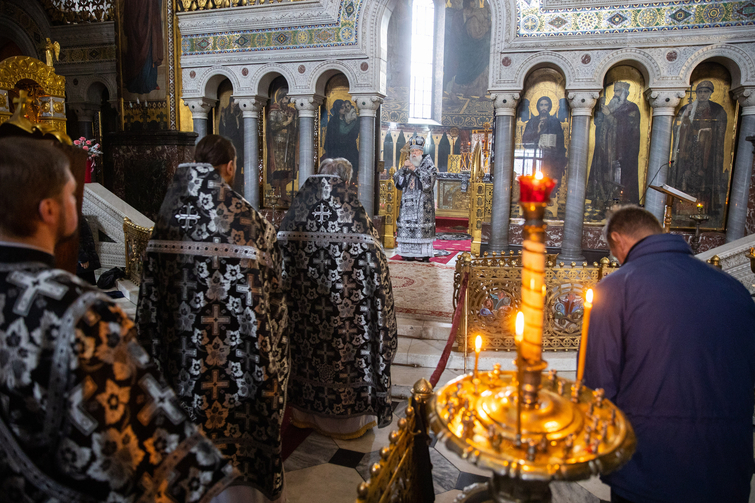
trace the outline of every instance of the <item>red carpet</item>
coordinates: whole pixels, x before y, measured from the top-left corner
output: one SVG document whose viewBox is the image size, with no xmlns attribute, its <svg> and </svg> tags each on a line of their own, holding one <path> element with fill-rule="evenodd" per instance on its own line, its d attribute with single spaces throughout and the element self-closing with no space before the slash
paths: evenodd
<svg viewBox="0 0 755 503">
<path fill-rule="evenodd" d="M 430 258 L 430 262 L 445 264 L 449 263 L 458 253 L 471 250 L 471 240 L 435 240 L 433 246 L 435 250 L 446 250 L 451 252 L 449 255 Z M 399 255 L 395 255 L 389 259 L 392 260 L 404 260 L 404 258 Z"/>
</svg>

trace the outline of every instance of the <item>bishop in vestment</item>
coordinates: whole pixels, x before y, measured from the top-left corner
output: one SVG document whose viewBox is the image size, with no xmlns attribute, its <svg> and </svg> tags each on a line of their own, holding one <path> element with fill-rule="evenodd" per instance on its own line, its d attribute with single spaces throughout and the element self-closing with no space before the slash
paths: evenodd
<svg viewBox="0 0 755 503">
<path fill-rule="evenodd" d="M 137 317 L 140 338 L 160 365 L 190 418 L 206 433 L 242 473 L 240 482 L 258 490 L 269 500 L 279 500 L 283 489 L 283 469 L 281 457 L 281 426 L 289 362 L 286 304 L 281 289 L 281 261 L 273 226 L 258 214 L 248 202 L 230 188 L 235 172 L 235 150 L 229 140 L 211 134 L 197 144 L 195 156 L 197 163 L 180 165 L 160 210 L 144 263 Z"/>
<path fill-rule="evenodd" d="M 409 156 L 404 165 L 395 173 L 393 178 L 396 188 L 401 191 L 401 202 L 399 216 L 397 220 L 397 232 L 396 241 L 399 255 L 404 258 L 427 261 L 434 256 L 435 222 L 435 205 L 434 188 L 438 171 L 429 155 L 423 154 L 424 146 L 424 138 L 416 136 L 409 140 Z"/>
<path fill-rule="evenodd" d="M 347 159 L 323 160 L 319 174 L 309 177 L 299 191 L 281 225 L 278 236 L 284 261 L 284 282 L 288 296 L 290 321 L 292 328 L 292 375 L 289 384 L 289 403 L 293 407 L 292 424 L 302 427 L 312 427 L 324 434 L 339 438 L 356 438 L 376 424 L 381 427 L 389 425 L 392 417 L 390 368 L 397 346 L 397 329 L 389 270 L 375 227 L 357 197 L 355 189 L 349 185 L 351 166 Z"/>
<path fill-rule="evenodd" d="M 70 273 L 54 268 L 54 247 L 77 230 L 76 185 L 63 155 L 44 141 L 16 138 L 0 140 L 0 257 L 0 500 L 10 502 L 151 502 L 162 501 L 207 503 L 238 475 L 229 462 L 188 419 L 176 397 L 145 350 L 138 344 L 133 323 L 107 296 Z"/>
</svg>

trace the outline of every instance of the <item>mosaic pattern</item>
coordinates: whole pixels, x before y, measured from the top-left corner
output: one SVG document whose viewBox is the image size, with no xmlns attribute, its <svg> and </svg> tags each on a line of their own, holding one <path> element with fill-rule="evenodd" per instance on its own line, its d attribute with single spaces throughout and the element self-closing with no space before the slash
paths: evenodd
<svg viewBox="0 0 755 503">
<path fill-rule="evenodd" d="M 326 25 L 313 25 L 282 29 L 278 28 L 255 30 L 249 30 L 215 33 L 200 35 L 188 35 L 182 37 L 182 55 L 187 56 L 288 49 L 337 47 L 357 45 L 358 23 L 361 9 L 366 0 L 342 0 L 339 9 L 339 22 Z"/>
<path fill-rule="evenodd" d="M 755 21 L 755 2 L 747 0 L 724 2 L 677 2 L 655 3 L 646 5 L 632 4 L 625 6 L 610 6 L 552 10 L 542 8 L 538 0 L 520 0 L 517 16 L 517 37 L 548 37 L 566 35 L 587 35 L 676 30 L 754 25 Z"/>
<path fill-rule="evenodd" d="M 116 47 L 114 44 L 110 45 L 104 45 L 78 47 L 71 47 L 61 48 L 58 64 L 67 64 L 93 62 L 116 61 Z"/>
</svg>

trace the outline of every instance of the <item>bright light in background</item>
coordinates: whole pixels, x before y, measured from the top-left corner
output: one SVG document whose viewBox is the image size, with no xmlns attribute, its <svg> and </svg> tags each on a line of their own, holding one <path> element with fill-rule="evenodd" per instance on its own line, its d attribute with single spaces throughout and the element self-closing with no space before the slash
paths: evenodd
<svg viewBox="0 0 755 503">
<path fill-rule="evenodd" d="M 593 291 L 592 289 L 588 289 L 586 293 L 586 302 L 588 303 L 592 303 L 593 299 Z"/>
<path fill-rule="evenodd" d="M 433 60 L 434 50 L 434 7 L 433 0 L 414 0 L 412 8 L 411 68 L 410 103 L 410 118 L 431 119 L 432 103 Z"/>
</svg>

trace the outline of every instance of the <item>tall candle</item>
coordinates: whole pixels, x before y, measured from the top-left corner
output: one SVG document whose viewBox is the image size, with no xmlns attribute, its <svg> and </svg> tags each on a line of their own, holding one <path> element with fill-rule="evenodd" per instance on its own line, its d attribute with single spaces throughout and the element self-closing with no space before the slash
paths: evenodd
<svg viewBox="0 0 755 503">
<path fill-rule="evenodd" d="M 588 340 L 589 322 L 593 298 L 593 289 L 588 289 L 585 297 L 583 317 L 581 338 L 577 374 L 577 381 L 581 382 L 583 378 L 585 365 L 586 353 L 586 348 Z"/>
<path fill-rule="evenodd" d="M 476 339 L 475 340 L 475 357 L 474 376 L 477 377 L 478 375 L 478 369 L 479 357 L 481 349 L 482 343 L 482 339 L 480 335 L 477 335 Z"/>
</svg>

